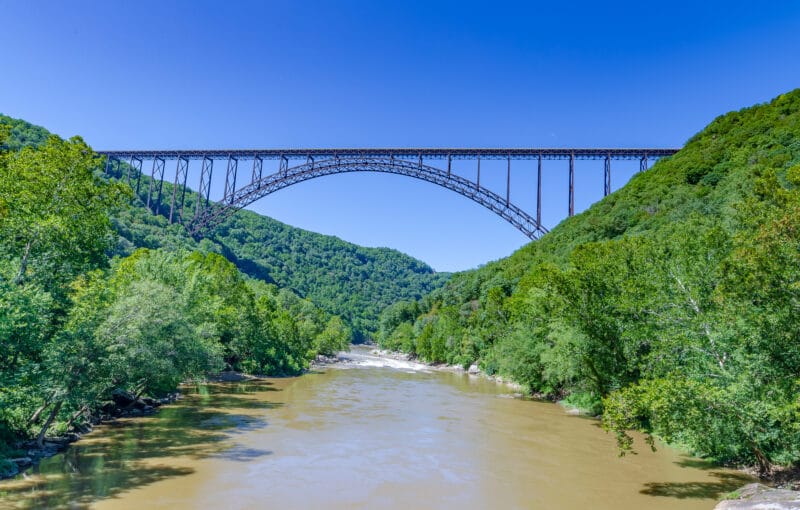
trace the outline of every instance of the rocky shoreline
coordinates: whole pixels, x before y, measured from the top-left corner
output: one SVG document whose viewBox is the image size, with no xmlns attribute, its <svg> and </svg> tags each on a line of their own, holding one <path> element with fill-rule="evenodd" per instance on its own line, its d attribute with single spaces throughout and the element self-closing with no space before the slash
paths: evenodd
<svg viewBox="0 0 800 510">
<path fill-rule="evenodd" d="M 786 489 L 774 488 L 758 483 L 753 483 L 745 486 L 737 490 L 730 494 L 722 501 L 715 506 L 714 510 L 796 510 L 800 509 L 800 492 Z"/>
<path fill-rule="evenodd" d="M 43 459 L 51 457 L 63 451 L 70 445 L 93 431 L 95 426 L 113 422 L 120 418 L 139 417 L 154 414 L 160 407 L 174 402 L 180 398 L 180 393 L 176 391 L 162 398 L 156 399 L 148 397 L 137 397 L 127 391 L 116 390 L 111 394 L 112 400 L 105 403 L 94 413 L 89 416 L 88 423 L 74 426 L 65 434 L 58 436 L 46 437 L 41 446 L 34 440 L 23 441 L 13 445 L 15 450 L 24 452 L 24 454 L 8 459 L 5 466 L 0 469 L 0 480 L 13 477 L 36 465 Z"/>
</svg>

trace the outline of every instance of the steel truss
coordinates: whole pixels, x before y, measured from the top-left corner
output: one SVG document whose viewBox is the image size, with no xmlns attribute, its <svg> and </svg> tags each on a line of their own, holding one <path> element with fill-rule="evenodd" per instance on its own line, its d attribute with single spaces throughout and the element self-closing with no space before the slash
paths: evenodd
<svg viewBox="0 0 800 510">
<path fill-rule="evenodd" d="M 130 185 L 136 177 L 136 194 L 140 192 L 144 160 L 152 160 L 151 178 L 147 196 L 147 206 L 151 206 L 154 190 L 157 194 L 152 212 L 159 213 L 166 160 L 175 159 L 177 163 L 169 213 L 169 223 L 177 221 L 186 225 L 194 235 L 198 235 L 234 212 L 267 195 L 291 185 L 313 178 L 345 172 L 381 172 L 408 176 L 434 183 L 463 195 L 491 210 L 509 222 L 531 239 L 536 239 L 548 230 L 542 226 L 542 160 L 564 160 L 568 161 L 567 200 L 567 215 L 574 215 L 575 160 L 603 160 L 603 195 L 611 193 L 611 160 L 639 160 L 639 171 L 647 171 L 650 161 L 673 155 L 679 149 L 659 148 L 406 148 L 340 148 L 330 149 L 302 149 L 209 150 L 161 150 L 101 151 L 107 158 L 105 171 L 110 174 L 113 170 L 113 160 L 117 161 L 117 173 L 121 173 L 122 160 L 128 160 L 126 179 Z M 510 201 L 512 161 L 537 160 L 535 218 Z M 482 159 L 507 161 L 505 195 L 502 197 L 481 185 L 481 163 Z M 201 161 L 198 195 L 192 220 L 184 215 L 186 187 L 190 163 L 192 159 Z M 210 196 L 214 162 L 227 160 L 223 195 L 220 202 L 212 202 Z M 477 167 L 474 181 L 452 173 L 453 159 L 474 161 Z M 250 183 L 237 191 L 239 161 L 252 159 Z M 264 177 L 264 160 L 278 161 L 276 172 Z M 446 160 L 446 172 L 424 163 Z"/>
<path fill-rule="evenodd" d="M 320 161 L 312 160 L 298 166 L 288 168 L 282 165 L 279 171 L 252 183 L 235 192 L 225 203 L 207 209 L 196 217 L 190 228 L 193 233 L 198 235 L 222 221 L 234 212 L 270 194 L 303 181 L 334 174 L 353 172 L 373 172 L 397 174 L 415 178 L 433 183 L 456 192 L 488 208 L 513 225 L 530 239 L 537 239 L 548 231 L 535 219 L 503 197 L 458 175 L 416 162 L 392 158 L 350 157 L 345 158 L 339 157 Z"/>
</svg>

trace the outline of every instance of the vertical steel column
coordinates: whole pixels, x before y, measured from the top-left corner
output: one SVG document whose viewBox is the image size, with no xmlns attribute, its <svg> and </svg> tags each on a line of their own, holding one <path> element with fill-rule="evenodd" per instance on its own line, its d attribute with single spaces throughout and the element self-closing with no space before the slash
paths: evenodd
<svg viewBox="0 0 800 510">
<path fill-rule="evenodd" d="M 648 168 L 648 156 L 646 152 L 645 152 L 641 158 L 640 161 L 640 171 L 646 171 Z"/>
<path fill-rule="evenodd" d="M 570 152 L 569 167 L 569 210 L 568 214 L 570 217 L 574 215 L 574 155 L 574 151 Z"/>
<path fill-rule="evenodd" d="M 213 159 L 204 155 L 202 160 L 201 169 L 200 182 L 198 188 L 198 196 L 195 214 L 195 218 L 199 217 L 202 210 L 206 209 L 208 207 L 210 194 L 211 181 L 213 170 Z M 203 205 L 204 195 L 205 197 L 205 205 Z"/>
<path fill-rule="evenodd" d="M 253 160 L 252 174 L 251 179 L 251 183 L 259 182 L 262 178 L 263 170 L 263 160 L 260 156 L 256 155 Z"/>
<path fill-rule="evenodd" d="M 136 190 L 136 195 L 138 196 L 140 189 L 143 162 L 141 158 L 135 156 L 131 159 L 134 170 L 136 170 L 137 179 Z"/>
<path fill-rule="evenodd" d="M 605 158 L 604 165 L 604 196 L 610 195 L 611 190 L 611 156 L 610 151 Z"/>
<path fill-rule="evenodd" d="M 418 155 L 418 168 L 421 169 L 423 165 L 423 159 L 421 151 Z"/>
<path fill-rule="evenodd" d="M 538 156 L 537 188 L 536 215 L 537 226 L 541 227 L 541 202 L 542 180 L 542 153 L 540 152 Z"/>
<path fill-rule="evenodd" d="M 480 153 L 477 158 L 477 189 L 480 189 L 480 177 L 481 171 L 480 173 L 481 167 L 480 163 L 481 165 Z"/>
<path fill-rule="evenodd" d="M 282 176 L 286 176 L 288 172 L 288 158 L 281 154 L 280 157 L 279 168 L 279 172 Z"/>
<path fill-rule="evenodd" d="M 183 203 L 185 196 L 186 183 L 188 175 L 188 170 L 189 160 L 183 156 L 179 156 L 177 160 L 174 184 L 173 187 L 173 191 L 170 208 L 169 223 L 172 224 L 175 217 L 175 208 L 178 188 L 182 185 L 182 191 L 180 204 L 181 214 L 182 217 Z"/>
<path fill-rule="evenodd" d="M 127 173 L 127 182 L 129 186 L 131 182 L 131 170 L 133 166 L 133 156 L 131 156 L 131 157 L 128 164 Z"/>
<path fill-rule="evenodd" d="M 448 179 L 451 178 L 451 168 L 452 158 L 451 154 L 448 154 L 447 159 L 447 173 Z"/>
<path fill-rule="evenodd" d="M 152 193 L 155 186 L 157 186 L 157 193 L 158 197 L 153 211 L 157 213 L 160 205 L 163 182 L 163 178 L 165 166 L 165 160 L 159 156 L 155 156 L 153 160 L 153 164 L 151 172 L 151 180 L 149 184 L 147 203 L 147 207 L 150 208 L 151 204 Z"/>
<path fill-rule="evenodd" d="M 314 157 L 309 154 L 308 153 L 307 158 L 306 165 L 310 167 L 313 171 L 315 163 Z"/>
<path fill-rule="evenodd" d="M 113 158 L 109 156 L 107 156 L 106 159 L 106 163 L 105 167 L 104 172 L 106 175 L 110 175 L 111 161 Z"/>
<path fill-rule="evenodd" d="M 236 186 L 236 180 L 238 169 L 238 159 L 229 154 L 227 165 L 226 175 L 224 188 L 223 201 L 233 202 Z"/>
<path fill-rule="evenodd" d="M 507 182 L 506 205 L 508 208 L 510 201 L 510 189 L 511 167 L 511 156 L 509 153 L 507 161 Z"/>
</svg>

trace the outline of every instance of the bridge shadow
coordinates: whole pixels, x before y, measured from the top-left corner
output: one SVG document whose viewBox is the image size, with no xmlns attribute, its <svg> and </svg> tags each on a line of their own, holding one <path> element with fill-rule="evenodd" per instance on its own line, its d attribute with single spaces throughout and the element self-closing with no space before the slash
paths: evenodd
<svg viewBox="0 0 800 510">
<path fill-rule="evenodd" d="M 0 509 L 7 503 L 16 508 L 89 508 L 96 501 L 119 496 L 127 491 L 163 480 L 190 475 L 196 471 L 192 466 L 196 461 L 209 458 L 246 463 L 269 456 L 273 451 L 249 447 L 230 441 L 237 435 L 267 427 L 264 410 L 278 407 L 283 404 L 263 401 L 259 392 L 278 391 L 267 382 L 256 383 L 218 383 L 190 389 L 185 398 L 172 405 L 163 407 L 158 414 L 149 417 L 119 420 L 101 427 L 57 456 L 47 459 L 15 479 L 0 483 Z"/>
</svg>

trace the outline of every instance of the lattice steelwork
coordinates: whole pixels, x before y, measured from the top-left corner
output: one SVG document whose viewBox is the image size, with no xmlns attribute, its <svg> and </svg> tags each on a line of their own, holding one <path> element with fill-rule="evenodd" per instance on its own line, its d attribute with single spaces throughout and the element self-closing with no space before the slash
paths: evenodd
<svg viewBox="0 0 800 510">
<path fill-rule="evenodd" d="M 143 160 L 153 160 L 153 170 L 148 197 L 148 206 L 153 189 L 158 189 L 157 209 L 160 202 L 164 160 L 177 160 L 176 172 L 169 218 L 173 222 L 179 207 L 180 222 L 184 222 L 183 209 L 190 159 L 201 160 L 198 194 L 193 220 L 186 226 L 195 234 L 199 235 L 232 213 L 269 194 L 299 182 L 327 175 L 349 172 L 377 172 L 399 174 L 431 182 L 461 194 L 498 214 L 530 238 L 536 239 L 548 230 L 542 224 L 542 160 L 568 160 L 567 214 L 574 215 L 575 160 L 604 160 L 603 193 L 607 196 L 611 191 L 611 160 L 638 160 L 641 172 L 647 170 L 650 160 L 673 155 L 678 149 L 606 148 L 374 148 L 350 148 L 312 149 L 112 151 L 100 152 L 108 157 L 107 172 L 112 168 L 111 160 L 129 159 L 127 179 L 131 183 L 131 171 L 136 172 L 138 194 Z M 512 162 L 518 160 L 537 160 L 535 215 L 529 214 L 511 202 Z M 504 197 L 481 185 L 481 163 L 482 159 L 506 161 L 506 183 Z M 222 199 L 217 204 L 210 201 L 213 166 L 215 160 L 227 160 L 225 180 Z M 475 161 L 476 175 L 474 181 L 452 173 L 453 159 Z M 237 190 L 238 162 L 252 159 L 251 182 Z M 278 161 L 274 173 L 264 176 L 264 160 Z M 430 162 L 446 160 L 446 170 L 431 166 Z"/>
<path fill-rule="evenodd" d="M 151 179 L 149 185 L 147 201 L 147 207 L 158 214 L 162 193 L 163 181 L 165 166 L 165 160 L 160 157 L 155 157 L 153 160 L 153 164 L 151 174 Z M 151 200 L 154 189 L 157 189 L 157 198 L 155 203 L 155 207 L 151 208 Z"/>
<path fill-rule="evenodd" d="M 208 209 L 204 215 L 197 218 L 192 230 L 197 233 L 204 229 L 217 224 L 230 214 L 271 193 L 300 182 L 319 177 L 341 173 L 369 171 L 404 175 L 431 182 L 456 192 L 477 202 L 491 210 L 509 222 L 531 239 L 535 239 L 548 231 L 534 219 L 514 204 L 507 204 L 504 198 L 485 188 L 479 188 L 472 182 L 460 176 L 452 174 L 448 177 L 447 173 L 435 168 L 414 162 L 391 158 L 367 158 L 350 157 L 332 159 L 308 163 L 279 171 L 247 186 L 236 192 L 228 207 L 217 207 Z"/>
<path fill-rule="evenodd" d="M 223 202 L 231 200 L 233 196 L 236 186 L 236 180 L 238 169 L 238 159 L 233 156 L 229 156 L 227 166 L 225 185 L 223 196 Z"/>
<path fill-rule="evenodd" d="M 211 179 L 213 171 L 213 159 L 204 155 L 202 159 L 200 182 L 198 189 L 198 198 L 196 203 L 195 218 L 201 217 L 201 212 L 208 208 L 210 200 Z"/>
<path fill-rule="evenodd" d="M 184 157 L 179 157 L 176 161 L 176 170 L 169 216 L 169 222 L 173 223 L 176 217 L 175 215 L 176 209 L 176 201 L 179 187 L 181 188 L 180 195 L 179 213 L 177 217 L 179 222 L 182 222 L 187 180 L 188 179 L 189 159 Z"/>
</svg>

